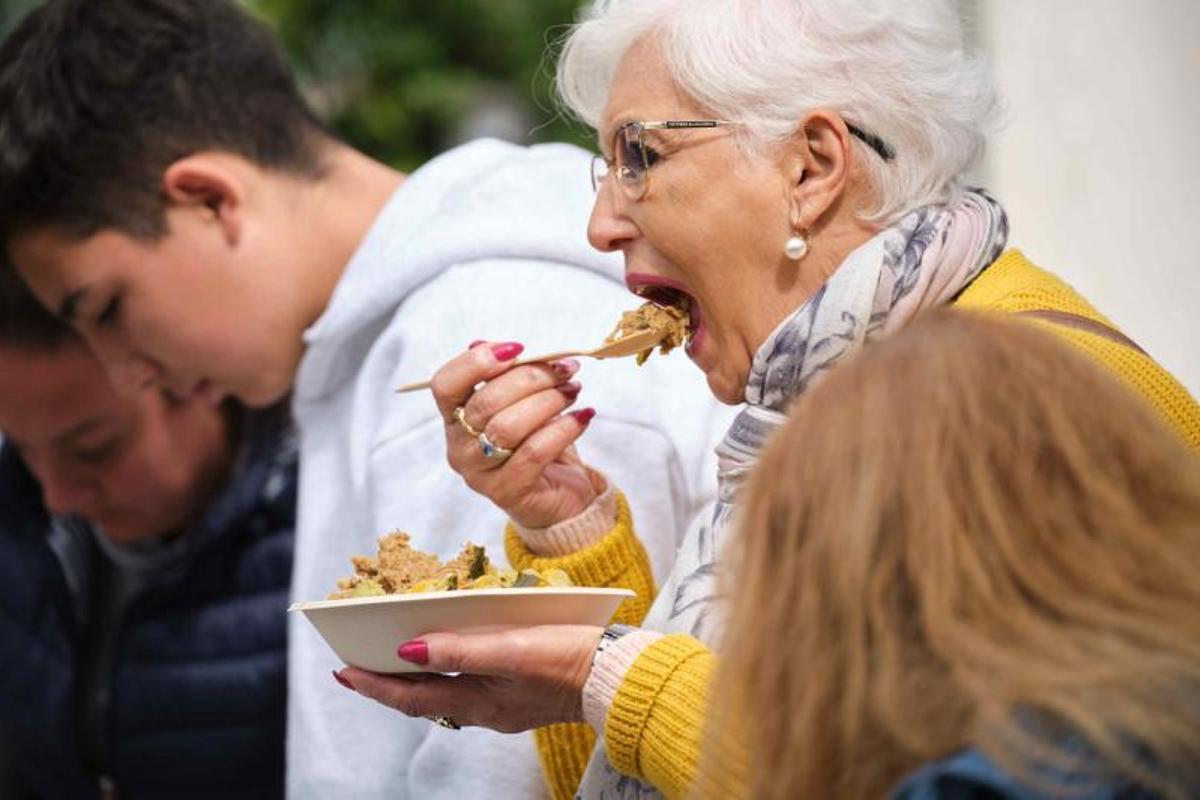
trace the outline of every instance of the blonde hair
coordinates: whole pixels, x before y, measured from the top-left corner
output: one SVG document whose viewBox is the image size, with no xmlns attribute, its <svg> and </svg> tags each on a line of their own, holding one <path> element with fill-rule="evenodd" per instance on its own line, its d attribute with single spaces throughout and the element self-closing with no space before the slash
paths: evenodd
<svg viewBox="0 0 1200 800">
<path fill-rule="evenodd" d="M 717 686 L 725 701 L 713 716 L 705 765 L 711 779 L 726 768 L 727 718 L 734 708 L 749 755 L 748 797 L 879 798 L 924 762 L 976 747 L 1034 787 L 1049 774 L 1078 774 L 1098 782 L 1126 779 L 1178 798 L 1200 785 L 1200 464 L 1139 399 L 1078 352 L 1029 324 L 940 310 L 848 362 L 795 404 L 788 422 L 767 449 L 744 498 L 740 535 L 731 545 L 722 585 L 731 607 Z"/>
</svg>

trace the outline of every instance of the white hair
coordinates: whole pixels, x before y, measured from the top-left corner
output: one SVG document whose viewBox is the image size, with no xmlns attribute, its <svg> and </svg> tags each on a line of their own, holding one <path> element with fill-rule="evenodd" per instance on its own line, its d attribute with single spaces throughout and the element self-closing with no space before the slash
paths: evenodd
<svg viewBox="0 0 1200 800">
<path fill-rule="evenodd" d="M 998 105 L 987 64 L 967 49 L 954 0 L 595 0 L 566 36 L 558 66 L 558 94 L 563 105 L 591 127 L 597 127 L 618 63 L 633 44 L 648 36 L 656 37 L 670 75 L 682 90 L 719 117 L 742 122 L 751 147 L 783 142 L 794 134 L 807 111 L 820 107 L 835 109 L 850 124 L 884 141 L 895 155 L 889 162 L 857 138 L 851 140 L 875 193 L 874 202 L 859 212 L 864 219 L 887 224 L 918 206 L 954 203 L 963 189 L 966 173 L 979 162 Z"/>
</svg>

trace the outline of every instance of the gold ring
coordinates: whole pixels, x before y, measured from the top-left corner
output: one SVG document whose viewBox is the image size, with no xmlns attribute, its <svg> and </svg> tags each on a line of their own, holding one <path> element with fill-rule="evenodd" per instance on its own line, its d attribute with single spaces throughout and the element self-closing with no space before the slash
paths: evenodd
<svg viewBox="0 0 1200 800">
<path fill-rule="evenodd" d="M 444 728 L 451 730 L 460 730 L 461 726 L 452 720 L 452 718 L 448 716 L 432 716 L 429 719 L 436 724 Z"/>
<path fill-rule="evenodd" d="M 482 435 L 482 431 L 475 429 L 467 420 L 465 414 L 465 408 L 462 406 L 457 406 L 453 413 L 456 420 L 472 438 L 477 438 Z"/>
</svg>

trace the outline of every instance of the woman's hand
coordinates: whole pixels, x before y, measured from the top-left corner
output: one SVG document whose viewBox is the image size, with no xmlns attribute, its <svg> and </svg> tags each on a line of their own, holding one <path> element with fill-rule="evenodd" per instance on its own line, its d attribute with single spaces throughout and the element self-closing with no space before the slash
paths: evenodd
<svg viewBox="0 0 1200 800">
<path fill-rule="evenodd" d="M 582 721 L 582 689 L 590 673 L 592 660 L 603 629 L 595 626 L 554 625 L 519 628 L 484 634 L 434 633 L 399 646 L 398 657 L 426 668 L 432 673 L 461 673 L 456 675 L 430 674 L 388 676 L 348 667 L 333 675 L 339 682 L 365 696 L 412 717 L 447 717 L 460 726 L 481 726 L 509 734 L 557 723 Z"/>
<path fill-rule="evenodd" d="M 519 524 L 528 528 L 545 528 L 586 511 L 603 489 L 578 457 L 573 445 L 596 413 L 590 409 L 563 414 L 578 398 L 581 385 L 571 380 L 580 364 L 574 360 L 509 368 L 523 348 L 515 343 L 476 343 L 464 354 L 447 363 L 433 376 L 432 391 L 444 420 L 449 464 L 473 490 L 489 498 Z M 485 455 L 479 435 L 472 435 L 468 426 L 496 446 L 512 451 L 508 458 Z M 454 414 L 461 407 L 465 426 Z"/>
</svg>

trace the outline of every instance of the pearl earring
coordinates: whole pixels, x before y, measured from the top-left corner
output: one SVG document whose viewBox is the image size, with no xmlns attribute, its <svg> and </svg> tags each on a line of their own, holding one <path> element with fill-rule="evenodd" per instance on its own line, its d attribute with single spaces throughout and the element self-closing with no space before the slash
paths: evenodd
<svg viewBox="0 0 1200 800">
<path fill-rule="evenodd" d="M 787 258 L 792 261 L 800 261 L 807 255 L 809 248 L 809 244 L 807 240 L 801 236 L 798 230 L 785 243 L 784 251 Z"/>
</svg>

